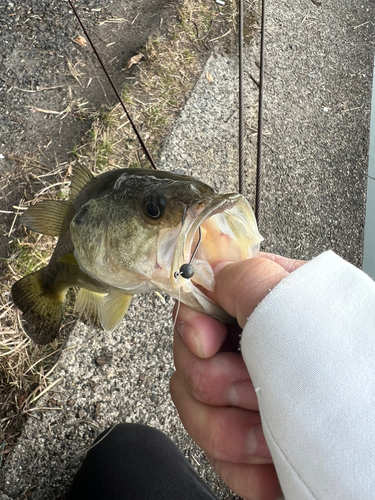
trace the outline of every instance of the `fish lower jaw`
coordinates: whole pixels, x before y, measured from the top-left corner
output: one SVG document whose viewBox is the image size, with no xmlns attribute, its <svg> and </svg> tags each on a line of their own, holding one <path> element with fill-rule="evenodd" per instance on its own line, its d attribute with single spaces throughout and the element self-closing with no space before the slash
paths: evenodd
<svg viewBox="0 0 375 500">
<path fill-rule="evenodd" d="M 192 288 L 185 283 L 190 280 L 193 285 L 205 290 L 213 291 L 215 287 L 215 278 L 213 270 L 217 264 L 224 261 L 228 262 L 239 262 L 258 255 L 262 238 L 258 231 L 256 221 L 250 205 L 241 195 L 228 195 L 227 199 L 222 198 L 209 205 L 197 216 L 192 215 L 190 220 L 188 211 L 185 222 L 186 231 L 180 233 L 177 244 L 170 275 L 170 284 L 175 288 L 182 288 L 191 294 Z M 191 264 L 194 274 L 185 279 L 180 273 L 182 264 Z"/>
</svg>

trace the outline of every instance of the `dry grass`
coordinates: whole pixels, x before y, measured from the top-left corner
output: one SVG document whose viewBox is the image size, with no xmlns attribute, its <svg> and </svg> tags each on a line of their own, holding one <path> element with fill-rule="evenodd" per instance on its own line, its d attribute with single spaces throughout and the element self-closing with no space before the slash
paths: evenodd
<svg viewBox="0 0 375 500">
<path fill-rule="evenodd" d="M 7 240 L 9 257 L 2 261 L 0 289 L 0 422 L 5 445 L 0 451 L 0 458 L 7 455 L 12 449 L 21 424 L 31 407 L 35 398 L 46 388 L 46 377 L 58 359 L 61 344 L 59 340 L 48 346 L 42 347 L 33 344 L 24 334 L 18 312 L 11 301 L 10 292 L 11 285 L 18 279 L 47 264 L 54 247 L 56 239 L 30 232 L 18 224 L 18 217 L 33 201 L 66 196 L 69 184 L 66 165 L 60 166 L 51 172 L 49 168 L 34 159 L 26 158 L 21 161 L 17 158 L 17 165 L 11 172 L 3 177 L 0 187 L 0 191 L 3 195 L 0 206 L 2 211 L 2 223 L 0 227 L 0 233 L 3 240 Z M 11 211 L 2 209 L 13 200 L 17 202 Z"/>
<path fill-rule="evenodd" d="M 13 447 L 25 416 L 31 414 L 35 401 L 49 390 L 48 376 L 54 369 L 62 348 L 62 341 L 58 340 L 47 346 L 36 346 L 24 335 L 19 314 L 11 300 L 10 293 L 11 285 L 18 279 L 47 264 L 57 239 L 33 233 L 18 224 L 19 215 L 32 203 L 38 200 L 53 198 L 63 199 L 68 195 L 70 174 L 75 161 L 85 163 L 95 172 L 118 167 L 147 166 L 144 155 L 121 108 L 118 104 L 114 109 L 100 109 L 94 116 L 91 129 L 80 145 L 73 149 L 71 163 L 58 165 L 52 172 L 47 166 L 32 158 L 17 159 L 14 170 L 1 179 L 0 196 L 0 241 L 8 243 L 8 255 L 0 268 L 0 441 L 0 463 Z M 142 51 L 145 57 L 137 67 L 127 71 L 125 76 L 132 75 L 132 84 L 124 88 L 123 97 L 135 122 L 142 125 L 140 131 L 154 157 L 157 158 L 162 144 L 176 116 L 180 111 L 200 72 L 203 60 L 215 43 L 227 49 L 233 42 L 236 12 L 232 3 L 223 8 L 207 0 L 184 0 L 178 8 L 177 21 L 169 29 L 166 35 L 150 40 Z M 83 112 L 87 118 L 90 105 L 71 102 L 66 112 Z M 67 305 L 64 329 L 69 329 L 74 321 L 71 308 Z M 79 68 L 68 64 L 75 79 L 80 79 Z"/>
</svg>

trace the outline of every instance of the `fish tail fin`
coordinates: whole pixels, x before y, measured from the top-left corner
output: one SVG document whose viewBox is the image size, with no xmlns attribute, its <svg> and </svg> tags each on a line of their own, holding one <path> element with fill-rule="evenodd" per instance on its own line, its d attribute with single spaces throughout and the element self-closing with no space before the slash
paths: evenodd
<svg viewBox="0 0 375 500">
<path fill-rule="evenodd" d="M 29 338 L 37 344 L 42 345 L 50 343 L 57 337 L 62 317 L 62 312 L 66 290 L 61 291 L 52 289 L 45 284 L 43 278 L 43 268 L 23 278 L 15 283 L 12 287 L 12 297 L 15 304 L 23 313 L 22 320 L 25 331 Z"/>
</svg>

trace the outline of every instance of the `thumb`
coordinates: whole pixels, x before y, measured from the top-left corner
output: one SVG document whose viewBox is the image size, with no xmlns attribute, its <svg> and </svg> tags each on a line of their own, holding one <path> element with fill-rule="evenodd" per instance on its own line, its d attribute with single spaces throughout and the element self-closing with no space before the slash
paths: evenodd
<svg viewBox="0 0 375 500">
<path fill-rule="evenodd" d="M 289 274 L 282 266 L 268 258 L 258 257 L 235 263 L 226 263 L 222 262 L 216 266 L 214 270 L 216 283 L 214 292 L 205 292 L 211 299 L 224 309 L 227 313 L 236 318 L 239 325 L 243 328 L 248 318 L 257 306 L 270 291 L 284 278 Z"/>
</svg>

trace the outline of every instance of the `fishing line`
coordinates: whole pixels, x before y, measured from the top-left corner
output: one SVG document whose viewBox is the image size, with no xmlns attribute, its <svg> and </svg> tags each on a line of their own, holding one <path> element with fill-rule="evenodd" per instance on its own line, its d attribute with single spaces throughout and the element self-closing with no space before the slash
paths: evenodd
<svg viewBox="0 0 375 500">
<path fill-rule="evenodd" d="M 187 206 L 184 207 L 183 215 L 182 219 L 181 228 L 181 230 L 183 226 L 185 221 L 187 209 Z"/>
<path fill-rule="evenodd" d="M 69 3 L 81 27 L 93 50 L 108 80 L 126 115 L 145 153 L 153 168 L 157 171 L 157 167 L 153 159 L 151 154 L 136 127 L 136 126 L 126 108 L 124 103 L 115 86 L 106 69 L 104 64 L 101 59 L 91 39 L 80 18 L 71 0 L 68 0 Z"/>
<path fill-rule="evenodd" d="M 111 426 L 105 434 L 105 435 L 100 438 L 99 440 L 94 443 L 89 447 L 80 452 L 79 455 L 85 454 L 86 453 L 90 451 L 96 446 L 100 443 L 112 432 L 115 427 L 119 425 L 119 424 L 116 423 Z"/>
<path fill-rule="evenodd" d="M 201 228 L 199 225 L 198 230 L 199 235 L 197 244 L 188 263 L 182 264 L 178 273 L 177 270 L 174 274 L 174 277 L 177 281 L 180 276 L 181 276 L 186 279 L 189 279 L 193 277 L 194 273 L 194 268 L 191 263 L 192 263 L 193 259 L 194 259 L 199 247 L 202 239 L 201 232 Z M 185 221 L 187 209 L 187 205 L 186 207 L 185 205 L 182 218 L 181 229 L 182 230 Z"/>
<path fill-rule="evenodd" d="M 190 279 L 194 274 L 194 269 L 191 263 L 195 256 L 197 252 L 201 242 L 201 229 L 199 226 L 198 230 L 199 232 L 199 236 L 197 244 L 195 248 L 188 264 L 181 265 L 179 272 L 174 272 L 174 277 L 177 281 L 180 276 L 186 279 Z M 181 287 L 178 287 L 178 293 L 177 308 L 173 323 L 172 332 L 173 334 L 174 332 L 180 308 L 181 301 L 180 296 L 181 298 Z M 181 229 L 183 228 L 186 216 L 187 208 L 185 205 L 182 218 Z"/>
<path fill-rule="evenodd" d="M 179 313 L 181 301 L 180 298 L 180 288 L 178 288 L 178 293 L 177 308 L 173 323 L 172 332 L 173 335 L 175 328 L 177 320 L 178 315 Z"/>
</svg>

